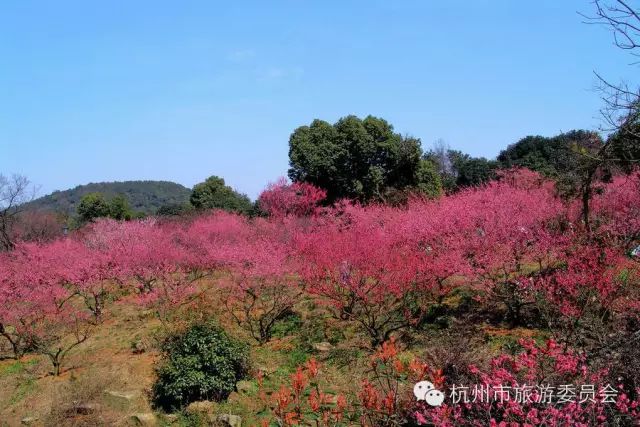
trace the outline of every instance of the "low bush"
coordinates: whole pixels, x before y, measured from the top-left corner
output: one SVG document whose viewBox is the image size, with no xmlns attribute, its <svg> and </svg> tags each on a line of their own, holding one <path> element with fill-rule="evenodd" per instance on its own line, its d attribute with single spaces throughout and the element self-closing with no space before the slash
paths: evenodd
<svg viewBox="0 0 640 427">
<path fill-rule="evenodd" d="M 219 327 L 210 323 L 194 324 L 183 333 L 169 336 L 162 345 L 163 359 L 156 371 L 157 380 L 153 388 L 153 398 L 157 406 L 168 411 L 180 409 L 192 402 L 202 400 L 220 401 L 226 399 L 235 388 L 237 382 L 245 377 L 248 371 L 247 347 L 232 339 Z"/>
</svg>

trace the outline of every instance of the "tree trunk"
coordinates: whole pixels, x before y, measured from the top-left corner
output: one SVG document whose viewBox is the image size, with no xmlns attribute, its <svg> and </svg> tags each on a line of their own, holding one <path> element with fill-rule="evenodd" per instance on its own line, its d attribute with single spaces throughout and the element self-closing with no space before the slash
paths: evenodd
<svg viewBox="0 0 640 427">
<path fill-rule="evenodd" d="M 585 229 L 589 234 L 591 230 L 590 217 L 590 202 L 592 194 L 592 184 L 595 170 L 590 170 L 585 180 L 582 192 L 582 217 Z"/>
</svg>

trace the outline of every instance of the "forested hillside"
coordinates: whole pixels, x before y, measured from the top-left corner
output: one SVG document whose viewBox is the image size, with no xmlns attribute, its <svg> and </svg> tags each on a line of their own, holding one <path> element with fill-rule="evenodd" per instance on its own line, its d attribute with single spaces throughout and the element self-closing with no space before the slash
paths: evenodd
<svg viewBox="0 0 640 427">
<path fill-rule="evenodd" d="M 74 214 L 78 204 L 83 195 L 96 192 L 104 194 L 108 197 L 118 194 L 125 196 L 133 210 L 149 214 L 154 213 L 162 206 L 188 203 L 191 191 L 183 185 L 167 181 L 124 181 L 118 182 L 90 183 L 85 185 L 81 185 L 69 190 L 57 191 L 28 203 L 28 208 L 34 208 L 59 212 L 63 213 Z"/>
</svg>

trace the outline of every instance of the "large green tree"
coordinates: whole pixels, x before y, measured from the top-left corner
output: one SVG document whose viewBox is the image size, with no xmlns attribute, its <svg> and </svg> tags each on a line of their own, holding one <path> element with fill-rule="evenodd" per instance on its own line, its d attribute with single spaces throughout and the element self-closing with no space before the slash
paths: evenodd
<svg viewBox="0 0 640 427">
<path fill-rule="evenodd" d="M 109 216 L 117 220 L 131 220 L 134 214 L 130 207 L 129 203 L 126 197 L 122 195 L 115 195 L 109 202 Z"/>
<path fill-rule="evenodd" d="M 87 193 L 82 197 L 78 205 L 77 210 L 78 218 L 81 223 L 89 222 L 102 217 L 109 217 L 111 212 L 111 208 L 108 202 L 102 193 Z"/>
<path fill-rule="evenodd" d="M 226 185 L 224 179 L 216 176 L 211 176 L 201 183 L 194 186 L 190 199 L 191 204 L 197 209 L 220 209 L 232 212 L 247 214 L 251 212 L 253 208 L 253 204 L 247 196 L 237 192 L 230 187 Z"/>
<path fill-rule="evenodd" d="M 495 172 L 497 168 L 497 162 L 481 157 L 473 157 L 459 151 L 452 152 L 453 164 L 457 171 L 456 184 L 458 188 L 463 187 L 476 186 L 484 184 L 495 178 Z"/>
<path fill-rule="evenodd" d="M 552 137 L 528 136 L 509 146 L 499 154 L 497 159 L 501 167 L 506 168 L 516 166 L 529 168 L 556 180 L 561 191 L 568 195 L 577 193 L 585 177 L 592 169 L 593 158 L 603 146 L 603 140 L 597 132 L 583 130 L 574 130 Z"/>
<path fill-rule="evenodd" d="M 510 167 L 514 166 L 525 167 L 539 172 L 544 175 L 556 178 L 575 169 L 583 159 L 584 155 L 590 152 L 596 152 L 602 145 L 602 138 L 595 132 L 583 130 L 573 130 L 553 137 L 533 136 L 528 136 L 509 146 L 499 154 L 498 159 L 502 167 Z"/>
<path fill-rule="evenodd" d="M 290 162 L 289 177 L 296 182 L 308 182 L 327 190 L 327 199 L 331 201 L 342 198 L 356 199 L 365 202 L 373 200 L 384 200 L 385 195 L 391 190 L 408 190 L 425 191 L 432 196 L 440 192 L 440 184 L 437 174 L 427 173 L 429 166 L 422 161 L 422 151 L 420 139 L 403 136 L 393 131 L 393 126 L 383 119 L 369 116 L 364 119 L 351 115 L 340 119 L 333 125 L 325 121 L 315 119 L 310 125 L 297 128 L 292 134 L 289 140 L 289 156 Z"/>
<path fill-rule="evenodd" d="M 140 214 L 133 212 L 129 204 L 128 200 L 124 195 L 118 194 L 108 199 L 102 193 L 96 192 L 86 194 L 81 198 L 77 208 L 77 212 L 80 223 L 84 223 L 92 221 L 98 218 L 107 217 L 119 220 L 129 220 Z"/>
</svg>

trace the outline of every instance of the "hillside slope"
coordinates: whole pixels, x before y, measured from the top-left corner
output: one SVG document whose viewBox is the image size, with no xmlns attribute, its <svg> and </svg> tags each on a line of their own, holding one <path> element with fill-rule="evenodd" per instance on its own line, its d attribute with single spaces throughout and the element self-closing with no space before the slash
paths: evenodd
<svg viewBox="0 0 640 427">
<path fill-rule="evenodd" d="M 56 191 L 46 196 L 37 199 L 27 204 L 27 208 L 52 211 L 70 214 L 75 213 L 76 207 L 83 195 L 94 192 L 99 192 L 104 194 L 108 197 L 118 194 L 124 195 L 129 202 L 132 209 L 149 214 L 155 213 L 160 206 L 171 204 L 182 204 L 188 202 L 191 191 L 183 185 L 167 181 L 124 181 L 122 182 L 114 182 L 92 183 L 78 186 L 72 189 L 61 191 Z"/>
</svg>

